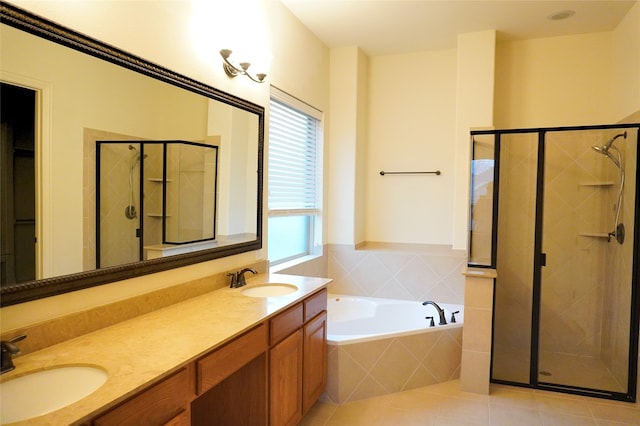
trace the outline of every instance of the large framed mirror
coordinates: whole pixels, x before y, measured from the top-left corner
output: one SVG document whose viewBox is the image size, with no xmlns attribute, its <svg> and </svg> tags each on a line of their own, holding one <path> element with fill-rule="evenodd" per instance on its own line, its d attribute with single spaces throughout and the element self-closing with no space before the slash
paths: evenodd
<svg viewBox="0 0 640 426">
<path fill-rule="evenodd" d="M 7 3 L 0 1 L 0 79 L 2 83 L 2 170 L 0 234 L 2 241 L 0 305 L 5 306 L 224 257 L 262 248 L 264 108 L 80 34 Z M 198 216 L 199 226 L 215 230 L 215 237 L 165 238 L 151 245 L 139 244 L 155 228 L 162 229 L 163 221 L 153 217 L 159 213 L 150 207 L 141 212 L 135 209 L 140 205 L 153 206 L 162 187 L 187 188 L 190 182 L 181 184 L 154 181 L 160 174 L 146 176 L 137 172 L 142 167 L 152 168 L 153 141 L 183 141 L 186 146 L 215 146 L 215 167 L 206 169 L 207 184 L 197 187 L 202 201 L 176 193 L 183 205 L 216 205 Z M 108 227 L 117 236 L 124 235 L 137 247 L 133 259 L 122 256 L 125 243 L 115 240 L 113 245 L 100 250 L 102 258 L 110 250 L 116 254 L 108 266 L 100 266 L 96 252 L 99 227 Z M 123 149 L 121 159 L 114 159 L 113 169 L 100 171 L 106 174 L 104 186 L 96 175 L 96 148 L 108 141 L 118 141 Z M 149 147 L 143 154 L 140 147 Z"/>
</svg>

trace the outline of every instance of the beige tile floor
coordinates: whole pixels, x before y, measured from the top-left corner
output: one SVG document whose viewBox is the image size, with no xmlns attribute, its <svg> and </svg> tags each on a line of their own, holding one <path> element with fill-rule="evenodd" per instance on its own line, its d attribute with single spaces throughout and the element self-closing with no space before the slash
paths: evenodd
<svg viewBox="0 0 640 426">
<path fill-rule="evenodd" d="M 301 422 L 301 426 L 455 426 L 587 426 L 609 426 L 640 425 L 640 405 L 572 395 L 492 384 L 490 395 L 481 395 L 459 391 L 459 380 L 444 383 L 340 405 L 319 401 Z"/>
</svg>

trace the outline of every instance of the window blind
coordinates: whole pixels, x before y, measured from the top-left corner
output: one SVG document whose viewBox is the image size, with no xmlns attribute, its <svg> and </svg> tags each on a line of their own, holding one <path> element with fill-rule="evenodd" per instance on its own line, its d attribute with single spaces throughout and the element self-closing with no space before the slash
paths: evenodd
<svg viewBox="0 0 640 426">
<path fill-rule="evenodd" d="M 317 191 L 318 143 L 320 131 L 320 120 L 298 109 L 292 107 L 273 97 L 270 102 L 269 135 L 269 164 L 268 205 L 270 214 L 316 213 L 317 209 Z"/>
</svg>

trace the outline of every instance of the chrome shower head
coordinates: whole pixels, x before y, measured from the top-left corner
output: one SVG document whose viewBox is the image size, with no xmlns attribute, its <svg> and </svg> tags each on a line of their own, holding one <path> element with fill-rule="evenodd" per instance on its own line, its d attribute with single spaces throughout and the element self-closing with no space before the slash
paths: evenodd
<svg viewBox="0 0 640 426">
<path fill-rule="evenodd" d="M 597 152 L 604 155 L 610 159 L 618 168 L 622 168 L 620 162 L 617 158 L 613 156 L 609 149 L 606 149 L 606 146 L 598 147 L 600 146 L 593 146 L 592 148 Z"/>
<path fill-rule="evenodd" d="M 604 154 L 608 154 L 609 150 L 617 138 L 622 137 L 626 140 L 627 134 L 626 130 L 625 132 L 616 135 L 611 139 L 604 145 L 600 147 L 594 146 L 593 149 Z"/>
<path fill-rule="evenodd" d="M 614 142 L 617 138 L 622 137 L 626 140 L 627 134 L 626 130 L 625 132 L 616 135 L 611 139 L 603 146 L 594 146 L 592 147 L 595 151 L 608 157 L 617 167 L 621 169 L 621 163 L 619 158 L 614 157 L 610 151 Z M 613 148 L 617 151 L 617 148 Z M 619 155 L 619 150 L 618 153 Z"/>
</svg>

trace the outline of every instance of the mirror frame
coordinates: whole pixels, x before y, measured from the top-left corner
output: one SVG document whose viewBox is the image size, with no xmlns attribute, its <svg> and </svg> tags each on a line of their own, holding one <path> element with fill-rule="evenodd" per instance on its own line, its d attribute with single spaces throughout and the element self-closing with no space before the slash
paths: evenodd
<svg viewBox="0 0 640 426">
<path fill-rule="evenodd" d="M 257 192 L 257 215 L 256 240 L 189 253 L 138 262 L 10 285 L 0 289 L 0 307 L 7 306 L 132 278 L 251 251 L 262 249 L 264 136 L 264 108 L 258 105 L 224 92 L 180 74 L 174 72 L 92 38 L 88 37 L 0 0 L 0 19 L 1 23 L 24 31 L 153 78 L 258 115 Z"/>
</svg>

